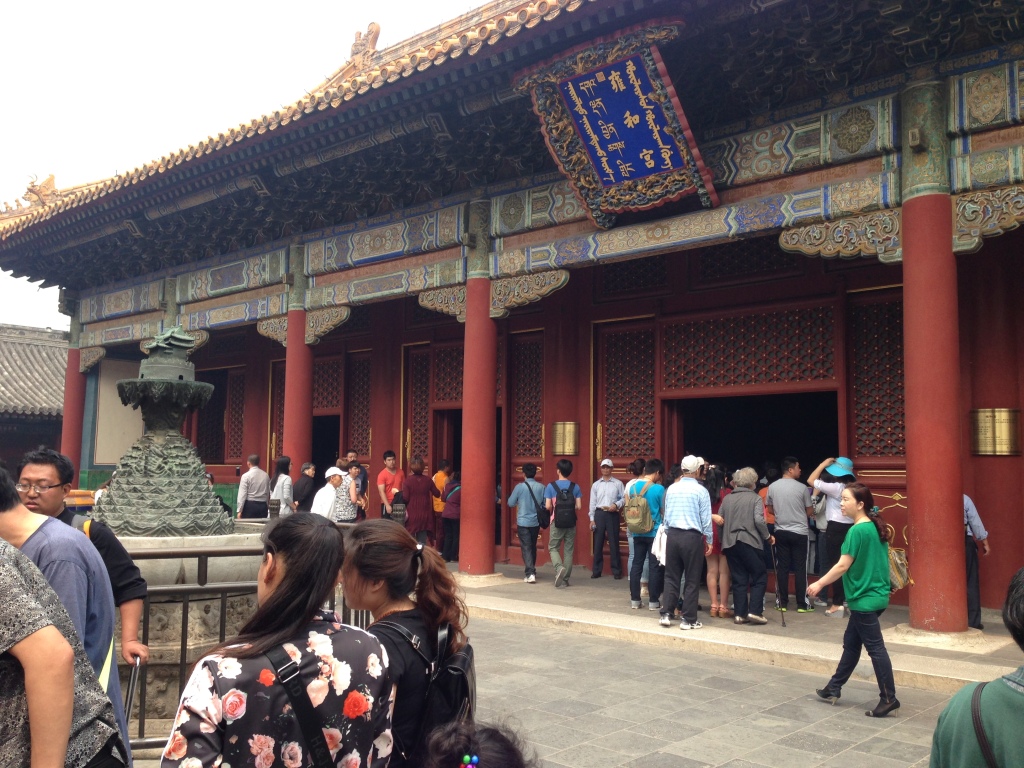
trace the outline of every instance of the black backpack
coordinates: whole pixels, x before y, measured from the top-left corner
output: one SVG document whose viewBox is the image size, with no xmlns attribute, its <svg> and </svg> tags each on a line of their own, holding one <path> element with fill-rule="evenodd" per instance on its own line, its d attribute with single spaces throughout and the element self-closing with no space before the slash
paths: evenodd
<svg viewBox="0 0 1024 768">
<path fill-rule="evenodd" d="M 472 721 L 476 707 L 476 681 L 473 649 L 468 643 L 457 652 L 449 652 L 450 625 L 444 624 L 438 630 L 437 653 L 434 659 L 429 658 L 421 638 L 396 622 L 383 621 L 375 625 L 396 631 L 405 638 L 426 663 L 429 679 L 423 709 L 424 715 L 414 744 L 406 745 L 396 743 L 396 747 L 406 758 L 410 765 L 419 765 L 423 762 L 427 738 L 438 727 L 454 721 Z"/>
<path fill-rule="evenodd" d="M 560 528 L 575 528 L 577 523 L 576 508 L 576 501 L 574 493 L 575 483 L 569 480 L 569 486 L 565 489 L 560 488 L 555 482 L 554 485 L 556 492 L 556 498 L 554 512 L 554 526 Z"/>
</svg>

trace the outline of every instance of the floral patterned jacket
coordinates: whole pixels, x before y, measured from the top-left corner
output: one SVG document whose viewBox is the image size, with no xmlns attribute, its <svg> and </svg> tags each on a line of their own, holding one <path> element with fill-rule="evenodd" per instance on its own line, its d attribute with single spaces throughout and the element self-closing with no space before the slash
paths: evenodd
<svg viewBox="0 0 1024 768">
<path fill-rule="evenodd" d="M 161 768 L 206 768 L 220 766 L 266 768 L 305 768 L 313 764 L 286 692 L 266 655 L 242 660 L 220 653 L 201 658 L 184 690 L 170 737 L 164 750 Z M 376 638 L 363 631 L 340 623 L 336 614 L 324 613 L 282 649 L 300 665 L 300 676 L 317 713 L 334 762 L 341 768 L 381 768 L 387 765 L 392 749 L 391 720 L 394 704 L 386 653 Z"/>
</svg>

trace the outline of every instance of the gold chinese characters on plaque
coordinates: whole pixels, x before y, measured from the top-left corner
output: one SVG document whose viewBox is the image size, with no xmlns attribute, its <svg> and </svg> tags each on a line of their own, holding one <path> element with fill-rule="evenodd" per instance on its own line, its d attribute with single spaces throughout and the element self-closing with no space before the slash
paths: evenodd
<svg viewBox="0 0 1024 768">
<path fill-rule="evenodd" d="M 1016 456 L 1021 454 L 1020 439 L 1020 411 L 1016 409 L 994 408 L 992 409 L 980 409 L 971 411 L 971 451 L 973 455 L 996 456 Z"/>
<path fill-rule="evenodd" d="M 579 426 L 578 422 L 554 422 L 553 447 L 553 454 L 557 456 L 577 455 L 579 450 Z"/>
</svg>

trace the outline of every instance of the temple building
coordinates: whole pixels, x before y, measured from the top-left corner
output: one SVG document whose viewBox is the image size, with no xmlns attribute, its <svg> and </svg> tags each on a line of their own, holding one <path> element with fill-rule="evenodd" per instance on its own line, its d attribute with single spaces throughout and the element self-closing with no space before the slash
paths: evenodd
<svg viewBox="0 0 1024 768">
<path fill-rule="evenodd" d="M 514 514 L 503 503 L 528 461 L 550 482 L 558 459 L 571 458 L 586 501 L 601 458 L 613 458 L 619 475 L 636 456 L 676 462 L 688 451 L 734 467 L 795 455 L 807 474 L 826 456 L 849 455 L 907 549 L 916 585 L 901 593 L 917 629 L 965 630 L 963 492 L 972 496 L 992 537 L 992 554 L 981 563 L 983 605 L 998 607 L 1024 550 L 1024 484 L 1019 417 L 1024 385 L 1024 275 L 1016 262 L 1024 241 L 1024 12 L 1020 4 L 979 0 L 498 0 L 390 48 L 377 50 L 378 25 L 357 36 L 347 63 L 294 104 L 100 183 L 63 191 L 51 183 L 0 215 L 0 268 L 63 288 L 63 307 L 72 319 L 61 446 L 80 465 L 82 484 L 94 488 L 142 427 L 116 400 L 115 381 L 136 375 L 141 343 L 178 324 L 195 338 L 197 379 L 215 385 L 213 400 L 184 427 L 220 483 L 234 483 L 248 453 L 316 462 L 320 472 L 351 446 L 375 478 L 389 449 L 401 458 L 452 459 L 463 475 L 461 571 L 489 574 L 497 561 L 520 562 Z M 584 511 L 576 561 L 592 560 Z"/>
<path fill-rule="evenodd" d="M 63 383 L 68 347 L 68 336 L 67 332 L 13 325 L 0 325 L 0 458 L 12 472 L 24 454 L 40 445 L 59 446 L 62 428 L 63 396 Z"/>
</svg>

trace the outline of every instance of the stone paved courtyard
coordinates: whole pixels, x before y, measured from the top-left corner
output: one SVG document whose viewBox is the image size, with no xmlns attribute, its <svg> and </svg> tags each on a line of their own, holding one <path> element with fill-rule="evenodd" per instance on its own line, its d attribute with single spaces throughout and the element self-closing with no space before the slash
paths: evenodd
<svg viewBox="0 0 1024 768">
<path fill-rule="evenodd" d="M 795 768 L 826 766 L 885 768 L 927 765 L 933 728 L 949 696 L 905 687 L 897 690 L 902 706 L 898 716 L 875 720 L 862 714 L 878 702 L 875 683 L 850 682 L 836 707 L 818 701 L 813 690 L 827 681 L 816 675 L 696 653 L 652 647 L 555 630 L 473 618 L 469 631 L 476 655 L 480 720 L 504 720 L 528 740 L 546 767 L 607 768 L 618 766 L 653 768 L 780 766 Z"/>
</svg>

